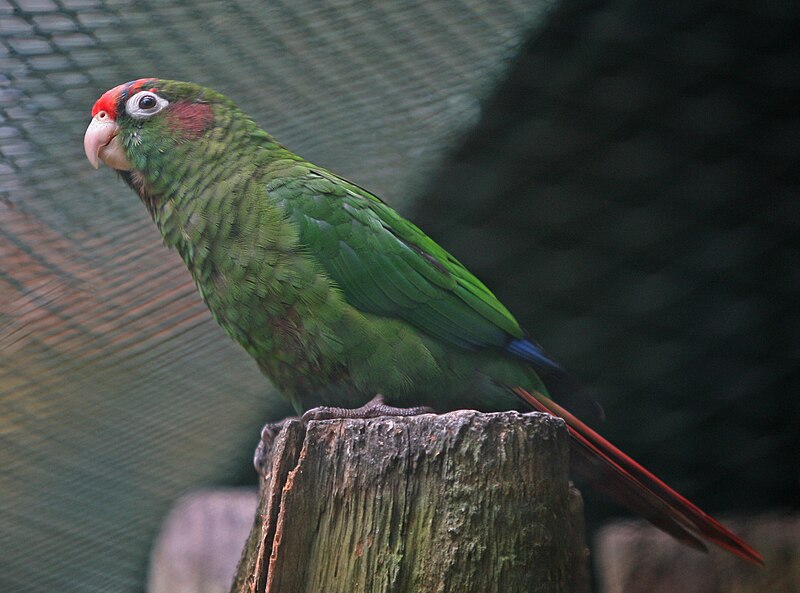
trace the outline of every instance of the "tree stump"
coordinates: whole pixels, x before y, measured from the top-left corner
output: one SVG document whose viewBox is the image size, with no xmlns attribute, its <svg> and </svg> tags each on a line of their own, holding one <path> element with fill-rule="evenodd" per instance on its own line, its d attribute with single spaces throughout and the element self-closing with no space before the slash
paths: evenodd
<svg viewBox="0 0 800 593">
<path fill-rule="evenodd" d="M 258 514 L 237 571 L 232 593 L 382 593 L 455 592 L 459 593 L 588 592 L 588 562 L 580 497 L 568 481 L 568 438 L 563 421 L 547 415 L 461 411 L 443 415 L 312 421 L 305 428 L 297 421 L 288 421 L 276 439 L 267 460 L 268 474 L 261 484 Z"/>
</svg>

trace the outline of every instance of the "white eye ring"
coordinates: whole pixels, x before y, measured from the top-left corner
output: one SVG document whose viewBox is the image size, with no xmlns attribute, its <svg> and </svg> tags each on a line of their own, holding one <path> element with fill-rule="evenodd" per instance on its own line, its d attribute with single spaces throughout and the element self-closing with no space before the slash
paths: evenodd
<svg viewBox="0 0 800 593">
<path fill-rule="evenodd" d="M 151 117 L 162 110 L 169 105 L 169 102 L 165 99 L 150 91 L 142 91 L 129 98 L 126 102 L 125 109 L 128 115 L 136 119 L 143 119 Z M 150 103 L 152 105 L 141 106 L 143 100 L 145 104 Z"/>
</svg>

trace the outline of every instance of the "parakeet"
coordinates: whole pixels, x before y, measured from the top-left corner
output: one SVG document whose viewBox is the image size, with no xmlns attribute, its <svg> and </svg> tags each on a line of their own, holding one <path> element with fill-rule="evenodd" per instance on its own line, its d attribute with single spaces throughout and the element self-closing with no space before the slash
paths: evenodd
<svg viewBox="0 0 800 593">
<path fill-rule="evenodd" d="M 162 234 L 165 244 L 180 253 L 215 321 L 253 357 L 261 370 L 300 412 L 319 406 L 357 408 L 381 393 L 388 406 L 426 406 L 439 411 L 468 408 L 486 411 L 535 409 L 563 417 L 570 431 L 575 469 L 595 485 L 686 544 L 704 550 L 703 538 L 759 565 L 762 558 L 750 546 L 601 437 L 557 402 L 580 401 L 580 388 L 543 349 L 530 339 L 490 290 L 449 253 L 369 191 L 287 150 L 223 95 L 191 83 L 144 78 L 109 89 L 95 102 L 84 142 L 87 157 L 96 168 L 100 160 L 112 168 L 136 191 Z"/>
</svg>

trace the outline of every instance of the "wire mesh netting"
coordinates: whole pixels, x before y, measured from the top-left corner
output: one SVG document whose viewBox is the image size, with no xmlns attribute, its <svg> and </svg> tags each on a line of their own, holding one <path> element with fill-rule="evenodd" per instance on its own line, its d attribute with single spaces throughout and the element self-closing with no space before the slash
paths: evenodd
<svg viewBox="0 0 800 593">
<path fill-rule="evenodd" d="M 152 536 L 169 505 L 188 487 L 253 479 L 248 460 L 260 423 L 287 410 L 249 360 L 211 321 L 177 255 L 166 250 L 140 201 L 107 170 L 92 171 L 80 142 L 95 98 L 115 84 L 144 76 L 192 80 L 223 91 L 290 148 L 370 189 L 407 213 L 487 282 L 538 340 L 586 382 L 596 387 L 608 415 L 604 432 L 713 511 L 797 504 L 798 273 L 797 226 L 800 57 L 793 39 L 800 17 L 793 3 L 764 2 L 743 8 L 707 2 L 559 2 L 462 1 L 422 2 L 147 2 L 82 0 L 0 1 L 0 591 L 141 591 Z M 463 145 L 443 164 L 443 155 L 473 125 Z"/>
<path fill-rule="evenodd" d="M 607 414 L 603 433 L 710 511 L 717 512 L 799 506 L 800 414 L 796 396 L 799 388 L 800 254 L 795 243 L 800 221 L 800 46 L 792 41 L 800 27 L 798 4 L 719 5 L 713 2 L 638 3 L 565 1 L 518 58 L 513 70 L 485 109 L 483 121 L 441 169 L 412 217 L 427 231 L 443 241 L 490 284 L 538 340 L 597 392 Z M 596 520 L 611 510 L 598 508 L 598 497 L 586 496 L 590 519 Z"/>
<path fill-rule="evenodd" d="M 168 505 L 188 487 L 252 476 L 248 460 L 261 422 L 286 411 L 249 359 L 212 323 L 177 255 L 167 252 L 141 204 L 108 170 L 95 174 L 82 155 L 81 140 L 95 98 L 115 84 L 144 76 L 191 80 L 227 93 L 283 142 L 310 158 L 362 182 L 401 205 L 409 200 L 455 138 L 478 119 L 480 104 L 550 5 L 545 2 L 270 2 L 141 2 L 80 0 L 0 2 L 0 194 L 0 283 L 2 310 L 0 385 L 0 523 L 0 590 L 6 593 L 55 588 L 62 591 L 141 591 L 149 543 Z"/>
</svg>

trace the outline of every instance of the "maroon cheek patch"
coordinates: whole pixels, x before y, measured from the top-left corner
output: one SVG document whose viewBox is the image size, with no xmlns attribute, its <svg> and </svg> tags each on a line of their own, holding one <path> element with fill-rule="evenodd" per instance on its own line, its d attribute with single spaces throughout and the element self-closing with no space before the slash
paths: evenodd
<svg viewBox="0 0 800 593">
<path fill-rule="evenodd" d="M 195 139 L 202 135 L 211 125 L 214 118 L 212 109 L 209 104 L 180 101 L 170 105 L 167 112 L 167 120 L 170 130 L 184 139 Z"/>
</svg>

